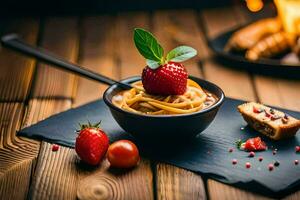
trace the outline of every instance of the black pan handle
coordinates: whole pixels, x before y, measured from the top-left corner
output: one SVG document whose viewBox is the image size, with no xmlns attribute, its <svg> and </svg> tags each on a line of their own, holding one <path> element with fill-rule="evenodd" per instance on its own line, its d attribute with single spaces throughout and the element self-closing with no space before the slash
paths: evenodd
<svg viewBox="0 0 300 200">
<path fill-rule="evenodd" d="M 81 67 L 80 66 L 69 62 L 51 53 L 44 49 L 30 45 L 21 40 L 19 36 L 16 34 L 9 34 L 7 35 L 6 35 L 1 38 L 1 42 L 3 46 L 24 54 L 31 57 L 35 58 L 43 62 L 53 65 L 57 67 L 74 73 L 85 77 L 105 84 L 110 85 L 117 84 L 124 89 L 130 89 L 133 87 L 128 84 L 117 81 L 110 78 L 94 72 L 85 68 Z"/>
</svg>

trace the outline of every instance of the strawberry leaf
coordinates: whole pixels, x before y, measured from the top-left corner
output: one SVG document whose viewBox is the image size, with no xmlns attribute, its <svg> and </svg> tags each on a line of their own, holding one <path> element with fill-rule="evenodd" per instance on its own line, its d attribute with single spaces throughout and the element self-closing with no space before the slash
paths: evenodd
<svg viewBox="0 0 300 200">
<path fill-rule="evenodd" d="M 146 59 L 154 61 L 161 63 L 163 59 L 163 55 L 164 53 L 163 49 L 154 36 L 149 32 L 143 29 L 139 28 L 135 28 L 134 31 L 134 39 L 135 45 L 142 56 L 143 55 Z"/>
<path fill-rule="evenodd" d="M 156 69 L 161 65 L 160 62 L 159 62 L 152 60 L 147 59 L 146 62 L 148 67 L 152 69 Z"/>
<path fill-rule="evenodd" d="M 188 46 L 179 46 L 170 51 L 167 55 L 167 61 L 180 62 L 186 61 L 187 60 L 197 55 L 197 51 L 193 48 Z"/>
</svg>

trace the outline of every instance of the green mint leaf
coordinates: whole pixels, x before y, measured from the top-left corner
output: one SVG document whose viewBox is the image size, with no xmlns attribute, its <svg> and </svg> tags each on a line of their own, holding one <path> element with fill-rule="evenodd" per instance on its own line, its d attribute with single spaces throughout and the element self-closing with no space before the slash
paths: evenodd
<svg viewBox="0 0 300 200">
<path fill-rule="evenodd" d="M 149 32 L 143 29 L 139 28 L 135 28 L 134 31 L 134 39 L 135 45 L 140 53 L 141 54 L 147 59 L 154 61 L 160 62 L 163 60 L 163 56 L 164 52 L 163 49 L 154 36 Z"/>
<path fill-rule="evenodd" d="M 160 62 L 152 60 L 147 59 L 146 62 L 148 67 L 152 69 L 156 69 L 157 68 L 161 65 Z"/>
<path fill-rule="evenodd" d="M 236 145 L 239 150 L 244 150 L 245 148 L 245 142 L 241 142 L 243 141 L 240 139 L 236 141 Z"/>
<path fill-rule="evenodd" d="M 180 62 L 186 61 L 187 60 L 197 55 L 197 51 L 193 48 L 188 46 L 179 46 L 170 51 L 167 55 L 167 61 Z"/>
</svg>

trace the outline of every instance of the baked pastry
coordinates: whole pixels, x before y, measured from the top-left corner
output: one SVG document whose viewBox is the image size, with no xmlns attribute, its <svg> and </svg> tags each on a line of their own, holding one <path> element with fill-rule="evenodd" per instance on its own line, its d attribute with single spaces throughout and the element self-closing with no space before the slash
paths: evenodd
<svg viewBox="0 0 300 200">
<path fill-rule="evenodd" d="M 259 41 L 263 38 L 271 34 L 279 32 L 282 28 L 282 26 L 281 21 L 277 18 L 265 18 L 267 19 L 262 19 L 255 22 L 235 32 L 229 40 L 225 48 L 225 50 L 230 50 L 243 51 L 251 48 L 252 47 Z"/>
<path fill-rule="evenodd" d="M 258 103 L 253 102 L 249 102 L 238 106 L 238 110 L 242 115 L 244 119 L 252 128 L 274 140 L 278 140 L 294 136 L 300 127 L 300 120 L 297 119 L 282 112 Z"/>
<path fill-rule="evenodd" d="M 277 33 L 275 33 L 268 36 L 264 38 L 259 41 L 252 47 L 246 52 L 245 57 L 249 60 L 255 61 L 256 60 L 260 58 L 270 58 L 286 52 L 292 48 L 295 44 L 295 38 L 293 34 L 290 34 L 283 31 Z"/>
</svg>

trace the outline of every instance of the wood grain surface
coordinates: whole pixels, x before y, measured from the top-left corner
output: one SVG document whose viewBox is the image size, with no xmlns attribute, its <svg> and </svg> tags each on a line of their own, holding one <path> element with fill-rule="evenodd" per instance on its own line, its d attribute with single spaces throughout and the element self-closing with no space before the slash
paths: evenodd
<svg viewBox="0 0 300 200">
<path fill-rule="evenodd" d="M 82 19 L 83 31 L 80 52 L 80 62 L 85 64 L 86 67 L 108 76 L 118 79 L 121 77 L 126 77 L 128 73 L 135 73 L 139 74 L 142 67 L 134 60 L 139 56 L 132 43 L 133 31 L 133 27 L 140 26 L 148 26 L 147 16 L 137 13 L 129 13 L 127 18 L 122 16 L 112 17 L 90 17 Z M 121 171 L 109 168 L 109 163 L 105 160 L 99 168 L 91 169 L 89 171 L 81 170 L 79 181 L 80 186 L 77 190 L 77 198 L 83 199 L 153 199 L 153 190 L 152 192 L 153 178 L 149 160 L 142 159 L 138 167 L 128 171 Z M 80 83 L 74 101 L 74 106 L 93 100 L 100 98 L 104 90 L 108 86 L 101 86 L 100 84 L 91 82 L 80 78 Z M 99 38 L 99 34 L 103 29 L 104 26 L 106 31 L 102 38 Z M 118 32 L 123 37 L 116 37 Z M 90 27 L 95 27 L 93 32 Z M 141 64 L 144 59 L 139 59 Z M 137 20 L 128 20 L 132 18 Z"/>
<path fill-rule="evenodd" d="M 78 177 L 75 161 L 76 163 L 77 158 L 74 149 L 63 147 L 61 146 L 57 152 L 53 152 L 51 149 L 53 144 L 42 142 L 40 153 L 36 169 L 36 173 L 34 175 L 32 183 L 30 190 L 29 197 L 31 199 L 76 199 L 77 179 L 77 175 Z"/>
<path fill-rule="evenodd" d="M 117 51 L 119 55 L 119 61 L 118 65 L 120 68 L 120 75 L 121 79 L 123 79 L 132 76 L 140 75 L 144 66 L 146 66 L 145 60 L 139 53 L 136 49 L 133 40 L 133 32 L 134 28 L 139 27 L 146 29 L 150 29 L 150 15 L 143 13 L 126 13 L 118 15 L 117 20 L 117 27 L 116 31 L 120 37 L 120 40 L 118 40 L 118 46 Z"/>
<path fill-rule="evenodd" d="M 80 20 L 80 33 L 81 31 L 79 62 L 80 65 L 106 76 L 117 79 L 117 81 L 120 77 L 119 73 L 119 69 L 117 66 L 117 60 L 116 53 L 117 43 L 116 20 L 114 17 L 108 16 L 99 17 L 93 16 L 95 17 L 85 17 Z M 73 107 L 76 107 L 85 103 L 101 98 L 108 85 L 100 84 L 97 82 L 85 79 L 80 77 L 78 81 L 74 99 Z"/>
<path fill-rule="evenodd" d="M 52 152 L 51 148 L 52 144 L 43 142 L 41 146 L 37 163 L 36 170 L 33 176 L 32 183 L 30 187 L 29 198 L 32 199 L 71 199 L 76 197 L 76 167 L 74 164 L 76 158 L 74 150 L 62 146 L 58 152 Z M 39 113 L 43 113 L 44 115 L 56 113 L 55 112 L 58 108 L 60 112 L 71 107 L 71 99 L 73 95 L 74 88 L 76 88 L 76 76 L 40 63 L 39 64 L 34 82 L 35 86 L 33 90 L 29 104 L 33 110 L 28 112 L 26 118 L 29 119 L 39 121 L 40 119 Z M 41 39 L 41 46 L 69 61 L 74 62 L 78 60 L 79 41 L 78 18 L 52 18 L 50 19 L 46 19 L 43 28 L 43 32 L 44 34 Z M 67 184 L 67 180 L 70 180 L 72 184 Z M 65 183 L 64 187 L 60 186 Z M 57 170 L 52 169 L 57 168 Z"/>
<path fill-rule="evenodd" d="M 247 72 L 239 71 L 234 70 L 229 68 L 225 68 L 218 64 L 214 61 L 208 60 L 204 64 L 204 72 L 207 79 L 218 84 L 224 91 L 226 96 L 251 101 L 256 99 L 255 93 L 251 77 Z M 221 33 L 233 27 L 238 25 L 243 22 L 240 18 L 236 18 L 237 7 L 232 8 L 228 7 L 221 9 L 214 9 L 203 11 L 201 14 L 202 22 L 204 25 L 208 35 L 208 37 L 212 38 Z M 221 199 L 219 198 L 228 199 L 256 199 L 261 197 L 257 195 L 249 192 L 248 192 L 217 182 L 213 180 L 208 180 L 207 186 L 210 199 Z M 217 16 L 221 15 L 223 20 L 219 20 Z M 217 11 L 220 15 L 215 15 Z M 215 191 L 222 191 L 220 193 Z"/>
<path fill-rule="evenodd" d="M 189 45 L 197 49 L 203 49 L 203 41 L 198 26 L 196 13 L 190 10 L 186 10 L 179 13 L 175 11 L 163 11 L 155 12 L 153 18 L 153 24 L 152 31 L 160 42 L 166 53 L 177 46 L 184 45 Z M 156 179 L 157 199 L 206 199 L 204 184 L 200 176 L 182 169 L 162 163 L 158 163 L 156 166 Z M 197 56 L 184 64 L 187 69 L 189 74 L 198 77 L 202 77 L 202 73 L 199 64 L 199 59 L 201 55 L 200 51 Z M 192 184 L 188 184 L 189 180 L 193 180 Z M 188 17 L 189 21 L 184 20 Z"/>
<path fill-rule="evenodd" d="M 161 200 L 166 199 L 179 199 L 188 199 L 192 200 L 193 199 L 197 200 L 202 199 L 207 199 L 204 184 L 202 178 L 198 175 L 192 172 L 173 166 L 165 164 L 159 163 L 156 168 L 157 174 L 156 173 L 157 195 L 157 199 Z"/>
<path fill-rule="evenodd" d="M 228 68 L 226 69 L 220 66 L 213 74 L 218 73 L 218 83 L 224 90 L 226 95 L 228 96 L 246 100 L 253 100 L 260 101 L 267 104 L 275 105 L 291 109 L 297 109 L 298 105 L 295 104 L 291 98 L 297 98 L 298 94 L 296 94 L 289 84 L 293 83 L 298 85 L 300 81 L 295 81 L 276 79 L 268 77 L 250 74 L 242 71 L 238 72 Z M 221 14 L 221 10 L 217 9 L 202 12 L 202 17 L 209 36 L 213 37 L 233 27 L 244 23 L 247 21 L 247 17 L 245 8 L 241 6 L 237 6 L 233 9 L 227 8 L 222 9 L 222 20 L 214 19 L 216 10 Z M 266 197 L 238 189 L 212 180 L 208 180 L 208 191 L 211 199 L 263 199 Z M 290 99 L 287 104 L 282 104 L 282 99 L 285 99 L 285 93 Z M 287 90 L 284 92 L 280 92 L 279 87 L 283 87 Z M 281 81 L 285 82 L 286 86 L 283 86 Z M 220 69 L 226 73 L 222 75 Z M 219 25 L 218 23 L 210 21 L 219 21 Z M 295 193 L 293 198 L 298 195 Z M 214 64 L 214 66 L 218 66 L 218 64 Z M 232 76 L 232 79 L 227 78 Z M 209 68 L 211 71 L 212 67 Z"/>
<path fill-rule="evenodd" d="M 79 41 L 78 18 L 69 17 L 71 18 L 63 17 L 56 18 L 49 18 L 45 19 L 43 28 L 42 33 L 40 46 L 71 62 L 77 62 L 78 56 Z M 34 87 L 32 93 L 32 97 L 50 97 L 67 98 L 71 98 L 73 94 L 74 89 L 76 86 L 75 75 L 69 73 L 52 67 L 47 65 L 43 63 L 38 63 L 37 68 L 36 76 L 34 82 Z"/>
<path fill-rule="evenodd" d="M 269 199 L 262 196 L 229 186 L 210 179 L 204 180 L 197 174 L 166 164 L 153 162 L 143 158 L 138 167 L 130 170 L 117 170 L 110 167 L 106 159 L 96 168 L 88 167 L 80 161 L 73 149 L 60 146 L 57 152 L 52 151 L 52 144 L 16 136 L 16 131 L 23 127 L 29 126 L 54 114 L 86 103 L 100 98 L 107 86 L 62 71 L 41 63 L 36 65 L 35 61 L 1 48 L 0 53 L 0 199 Z M 72 62 L 76 62 L 99 73 L 118 79 L 140 74 L 145 65 L 145 61 L 136 49 L 132 40 L 134 27 L 141 27 L 152 31 L 162 44 L 166 51 L 183 44 L 192 46 L 198 50 L 198 56 L 185 63 L 190 74 L 217 83 L 225 92 L 226 96 L 247 100 L 255 100 L 270 104 L 300 111 L 299 97 L 300 81 L 290 80 L 253 74 L 225 67 L 216 61 L 213 54 L 207 45 L 205 36 L 212 38 L 225 31 L 249 20 L 249 14 L 244 5 L 238 5 L 219 8 L 212 8 L 201 11 L 189 10 L 168 10 L 148 12 L 125 12 L 112 15 L 69 17 L 65 16 L 57 17 L 48 17 L 42 20 L 36 20 L 28 18 L 9 20 L 5 23 L 1 22 L 2 32 L 19 32 L 29 43 L 34 44 L 38 41 L 41 46 Z M 300 192 L 296 192 L 285 199 L 299 199 Z"/>
<path fill-rule="evenodd" d="M 27 58 L 19 54 L 17 54 L 7 49 L 0 48 L 0 101 L 24 101 L 27 97 L 29 93 L 30 87 L 33 77 L 35 66 L 35 60 Z M 14 19 L 8 21 L 0 27 L 3 34 L 8 33 L 18 33 L 23 39 L 31 44 L 35 44 L 37 40 L 39 29 L 39 20 L 31 19 Z M 4 21 L 1 22 L 4 23 Z"/>
<path fill-rule="evenodd" d="M 27 195 L 27 191 L 29 186 L 30 174 L 32 168 L 33 160 L 33 156 L 31 152 L 27 152 L 32 148 L 27 149 L 26 146 L 20 146 L 15 143 L 16 136 L 15 135 L 21 124 L 22 117 L 22 113 L 24 110 L 24 105 L 21 103 L 0 103 L 0 119 L 1 125 L 0 152 L 0 197 L 4 197 L 8 199 L 25 199 Z M 19 192 L 15 192 L 15 188 L 19 188 Z"/>
<path fill-rule="evenodd" d="M 17 137 L 16 132 L 20 127 L 25 109 L 24 102 L 28 97 L 35 67 L 35 61 L 15 53 L 1 47 L 0 52 L 0 136 L 0 197 L 5 197 L 5 199 L 25 199 L 29 188 L 32 167 L 34 163 L 34 158 L 38 150 L 35 145 L 35 143 L 30 140 Z M 1 28 L 2 33 L 7 33 L 16 32 L 28 42 L 32 44 L 36 44 L 39 28 L 39 20 L 29 19 L 15 19 L 7 21 Z M 18 192 L 15 192 L 15 188 L 18 188 Z"/>
</svg>

